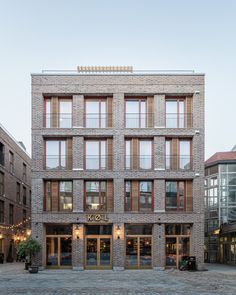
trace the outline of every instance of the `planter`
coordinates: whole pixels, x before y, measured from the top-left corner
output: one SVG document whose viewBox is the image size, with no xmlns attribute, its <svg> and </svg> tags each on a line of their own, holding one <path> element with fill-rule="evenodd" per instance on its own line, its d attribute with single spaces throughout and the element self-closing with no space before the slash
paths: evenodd
<svg viewBox="0 0 236 295">
<path fill-rule="evenodd" d="M 38 266 L 31 266 L 33 265 L 29 266 L 29 267 L 28 270 L 29 268 L 29 273 L 38 273 Z"/>
<path fill-rule="evenodd" d="M 25 262 L 25 270 L 29 270 L 29 266 L 32 265 L 28 262 Z"/>
</svg>

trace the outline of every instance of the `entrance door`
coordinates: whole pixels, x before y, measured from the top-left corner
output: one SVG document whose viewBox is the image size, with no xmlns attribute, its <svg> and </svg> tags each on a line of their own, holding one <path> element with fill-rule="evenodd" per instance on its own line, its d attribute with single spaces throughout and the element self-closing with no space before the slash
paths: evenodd
<svg viewBox="0 0 236 295">
<path fill-rule="evenodd" d="M 151 268 L 152 264 L 152 237 L 136 236 L 127 236 L 126 241 L 126 267 L 129 268 Z"/>
<path fill-rule="evenodd" d="M 50 268 L 71 268 L 72 264 L 72 240 L 71 236 L 48 236 L 46 237 L 47 245 L 47 267 Z"/>
<path fill-rule="evenodd" d="M 111 236 L 87 236 L 86 239 L 86 256 L 85 258 L 86 268 L 91 269 L 110 269 L 111 267 Z"/>
<path fill-rule="evenodd" d="M 180 260 L 185 256 L 189 256 L 190 250 L 190 238 L 181 236 L 182 237 L 167 237 L 166 240 L 166 267 L 178 267 L 179 265 Z"/>
</svg>

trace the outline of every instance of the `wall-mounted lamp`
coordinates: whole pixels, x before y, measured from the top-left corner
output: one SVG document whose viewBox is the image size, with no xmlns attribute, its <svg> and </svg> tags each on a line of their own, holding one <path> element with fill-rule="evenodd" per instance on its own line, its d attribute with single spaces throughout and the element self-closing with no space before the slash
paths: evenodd
<svg viewBox="0 0 236 295">
<path fill-rule="evenodd" d="M 28 237 L 30 236 L 32 231 L 30 230 L 32 229 L 27 229 L 26 233 Z"/>
<path fill-rule="evenodd" d="M 4 234 L 0 233 L 0 239 L 3 239 L 3 235 Z"/>
<path fill-rule="evenodd" d="M 117 239 L 120 239 L 121 231 L 119 224 L 116 229 Z"/>
<path fill-rule="evenodd" d="M 75 229 L 75 235 L 77 239 L 79 239 L 79 235 L 80 231 L 79 230 L 79 226 L 77 225 Z"/>
<path fill-rule="evenodd" d="M 201 91 L 197 90 L 193 93 L 198 94 L 200 94 L 200 92 Z"/>
</svg>

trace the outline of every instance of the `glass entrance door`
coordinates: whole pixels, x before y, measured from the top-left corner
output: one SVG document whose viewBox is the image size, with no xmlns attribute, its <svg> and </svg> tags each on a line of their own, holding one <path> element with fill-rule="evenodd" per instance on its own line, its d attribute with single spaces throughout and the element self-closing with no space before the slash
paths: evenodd
<svg viewBox="0 0 236 295">
<path fill-rule="evenodd" d="M 167 237 L 166 240 L 166 267 L 175 267 L 173 268 L 179 267 L 179 263 L 181 259 L 182 260 L 184 256 L 189 256 L 190 250 L 190 238 L 188 237 L 184 237 L 179 236 L 181 237 Z"/>
<path fill-rule="evenodd" d="M 91 269 L 110 269 L 111 267 L 111 236 L 87 236 L 86 239 L 86 259 L 85 257 L 86 264 L 86 268 Z"/>
<path fill-rule="evenodd" d="M 46 237 L 47 247 L 47 259 L 46 263 L 48 268 L 71 268 L 72 264 L 72 240 L 71 236 L 48 236 Z"/>
<path fill-rule="evenodd" d="M 129 268 L 151 268 L 152 264 L 152 237 L 136 236 L 135 237 L 127 236 L 126 241 L 126 267 Z"/>
</svg>

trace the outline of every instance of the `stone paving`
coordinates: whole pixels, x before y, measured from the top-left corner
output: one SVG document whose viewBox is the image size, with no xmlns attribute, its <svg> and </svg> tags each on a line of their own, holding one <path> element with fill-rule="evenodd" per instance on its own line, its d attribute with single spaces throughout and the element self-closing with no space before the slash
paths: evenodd
<svg viewBox="0 0 236 295">
<path fill-rule="evenodd" d="M 56 294 L 57 295 L 73 295 L 78 294 L 107 295 L 112 294 L 116 295 L 125 294 L 131 295 L 148 294 L 172 295 L 176 294 L 180 295 L 197 295 L 201 294 L 208 295 L 220 295 L 224 294 L 236 295 L 236 267 L 216 265 L 208 265 L 209 271 L 200 272 L 183 272 L 176 270 L 157 271 L 149 270 L 129 270 L 117 272 L 110 271 L 83 271 L 61 270 L 47 270 L 41 271 L 37 274 L 31 274 L 23 270 L 24 265 L 20 263 L 13 264 L 6 264 L 0 265 L 0 295 L 26 294 L 39 295 L 43 294 L 48 295 Z"/>
</svg>

